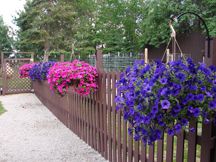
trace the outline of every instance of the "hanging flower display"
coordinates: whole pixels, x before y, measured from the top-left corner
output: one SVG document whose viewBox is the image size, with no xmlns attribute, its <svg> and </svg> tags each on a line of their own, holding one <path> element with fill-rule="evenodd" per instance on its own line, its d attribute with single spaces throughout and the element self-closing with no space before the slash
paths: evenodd
<svg viewBox="0 0 216 162">
<path fill-rule="evenodd" d="M 25 78 L 29 77 L 29 73 L 30 69 L 34 66 L 34 63 L 29 63 L 31 64 L 26 64 L 22 65 L 19 69 L 20 78 Z"/>
<path fill-rule="evenodd" d="M 49 61 L 47 62 L 43 62 L 35 64 L 30 70 L 29 72 L 29 76 L 31 80 L 47 80 L 47 75 L 50 68 L 51 67 L 56 63 L 53 61 Z"/>
<path fill-rule="evenodd" d="M 161 62 L 160 61 L 145 65 L 143 61 L 136 61 L 132 67 L 129 67 L 121 74 L 120 79 L 117 84 L 118 94 L 116 97 L 117 109 L 123 109 L 124 115 L 124 119 L 130 122 L 129 134 L 133 134 L 134 140 L 142 140 L 144 144 L 153 144 L 156 140 L 161 139 L 164 132 L 166 132 L 170 135 L 178 134 L 181 130 L 186 128 L 191 120 L 197 120 L 202 117 L 205 123 L 214 122 L 216 123 L 216 67 L 212 66 L 208 67 L 205 64 L 201 63 L 197 65 L 193 63 L 192 59 L 187 59 L 187 61 L 178 60 L 170 62 L 166 65 Z"/>
<path fill-rule="evenodd" d="M 61 62 L 57 63 L 49 69 L 48 78 L 48 82 L 50 85 L 50 89 L 52 90 L 56 90 L 60 95 L 64 95 L 67 91 L 69 87 L 73 87 L 71 88 L 76 92 L 81 95 L 86 95 L 90 94 L 90 92 L 96 89 L 97 85 L 96 81 L 98 76 L 96 69 L 96 68 L 84 62 L 76 60 L 72 61 L 74 62 Z"/>
</svg>

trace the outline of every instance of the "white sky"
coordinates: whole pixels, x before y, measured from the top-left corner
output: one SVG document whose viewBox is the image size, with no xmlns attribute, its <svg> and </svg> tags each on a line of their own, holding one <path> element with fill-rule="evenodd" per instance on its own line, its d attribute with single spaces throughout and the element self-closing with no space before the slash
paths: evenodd
<svg viewBox="0 0 216 162">
<path fill-rule="evenodd" d="M 0 15 L 3 16 L 4 21 L 6 25 L 10 26 L 14 29 L 18 29 L 17 28 L 15 24 L 13 24 L 13 17 L 15 17 L 20 10 L 22 10 L 26 1 L 27 0 L 0 0 Z"/>
</svg>

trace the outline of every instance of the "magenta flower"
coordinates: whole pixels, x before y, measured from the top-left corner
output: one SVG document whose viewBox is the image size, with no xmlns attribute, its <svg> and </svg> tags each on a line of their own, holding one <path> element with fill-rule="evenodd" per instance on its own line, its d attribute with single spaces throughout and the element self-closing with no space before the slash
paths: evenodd
<svg viewBox="0 0 216 162">
<path fill-rule="evenodd" d="M 87 63 L 81 61 L 75 60 L 72 62 L 61 62 L 57 63 L 49 69 L 48 78 L 48 82 L 50 85 L 50 89 L 55 90 L 61 95 L 64 95 L 68 90 L 70 88 L 77 93 L 81 95 L 87 95 L 89 94 L 96 89 L 97 89 L 97 80 L 98 74 L 95 67 L 92 66 Z"/>
<path fill-rule="evenodd" d="M 29 77 L 29 73 L 30 69 L 34 66 L 35 63 L 28 63 L 30 64 L 25 64 L 20 67 L 19 66 L 19 70 L 20 78 L 25 78 Z"/>
</svg>

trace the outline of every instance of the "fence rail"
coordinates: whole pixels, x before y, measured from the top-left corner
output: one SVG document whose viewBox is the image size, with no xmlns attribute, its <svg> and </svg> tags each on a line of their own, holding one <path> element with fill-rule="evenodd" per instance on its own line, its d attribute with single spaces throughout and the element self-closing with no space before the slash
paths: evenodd
<svg viewBox="0 0 216 162">
<path fill-rule="evenodd" d="M 171 162 L 175 161 L 178 162 L 215 162 L 215 130 L 211 124 L 209 125 L 197 123 L 192 121 L 189 127 L 195 127 L 195 133 L 187 132 L 182 132 L 176 136 L 172 137 L 165 134 L 163 140 L 159 140 L 153 146 L 144 146 L 140 141 L 136 141 L 128 135 L 127 130 L 130 125 L 123 120 L 122 112 L 116 111 L 114 99 L 117 92 L 115 84 L 119 77 L 119 73 L 111 72 L 107 73 L 103 72 L 99 74 L 99 89 L 97 93 L 86 96 L 81 96 L 70 91 L 66 96 L 61 97 L 50 91 L 49 87 L 47 82 L 34 82 L 33 85 L 36 95 L 48 108 L 54 114 L 69 128 L 89 145 L 99 152 L 100 154 L 111 162 L 164 162 L 162 161 Z"/>
</svg>

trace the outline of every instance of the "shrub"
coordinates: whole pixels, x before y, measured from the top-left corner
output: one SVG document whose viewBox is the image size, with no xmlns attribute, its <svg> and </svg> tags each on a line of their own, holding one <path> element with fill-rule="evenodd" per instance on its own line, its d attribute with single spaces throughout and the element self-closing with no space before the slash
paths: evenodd
<svg viewBox="0 0 216 162">
<path fill-rule="evenodd" d="M 50 89 L 52 90 L 56 90 L 60 95 L 64 95 L 67 91 L 70 86 L 73 90 L 79 94 L 84 95 L 88 95 L 89 93 L 97 88 L 96 80 L 98 75 L 95 67 L 92 66 L 84 62 L 76 60 L 72 61 L 74 62 L 60 62 L 51 67 L 48 74 L 48 82 L 50 85 Z"/>
<path fill-rule="evenodd" d="M 117 109 L 123 109 L 124 113 L 124 119 L 128 121 L 131 125 L 128 131 L 133 136 L 135 140 L 142 140 L 144 144 L 151 144 L 155 141 L 162 138 L 164 131 L 171 135 L 179 133 L 182 129 L 186 129 L 190 121 L 197 120 L 202 117 L 205 123 L 213 122 L 216 123 L 216 67 L 212 66 L 208 67 L 202 63 L 195 65 L 191 59 L 187 59 L 187 61 L 180 61 L 182 60 L 173 61 L 166 65 L 160 62 L 160 61 L 149 64 L 145 66 L 143 61 L 136 61 L 132 67 L 128 67 L 125 72 L 121 73 L 120 79 L 117 84 L 118 94 L 116 98 Z M 195 129 L 191 129 L 192 132 Z"/>
</svg>

